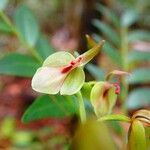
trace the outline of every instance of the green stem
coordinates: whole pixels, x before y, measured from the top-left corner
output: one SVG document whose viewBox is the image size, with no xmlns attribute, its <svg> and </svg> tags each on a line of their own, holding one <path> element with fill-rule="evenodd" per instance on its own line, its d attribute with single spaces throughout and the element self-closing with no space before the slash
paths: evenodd
<svg viewBox="0 0 150 150">
<path fill-rule="evenodd" d="M 123 67 L 123 70 L 127 72 L 129 71 L 128 68 L 129 70 L 127 59 L 128 61 L 128 35 L 127 37 L 128 32 L 128 28 L 124 27 L 122 27 L 121 30 L 121 38 L 122 36 L 121 45 L 121 49 L 123 64 L 122 63 Z M 125 104 L 126 97 L 127 99 L 129 85 L 128 84 L 125 80 L 125 78 L 122 78 L 122 81 L 123 91 L 120 98 L 121 98 L 122 104 L 122 112 L 123 110 L 124 114 L 127 114 L 127 110 Z"/>
<path fill-rule="evenodd" d="M 17 36 L 21 43 L 29 50 L 33 57 L 35 57 L 35 59 L 37 59 L 41 64 L 43 61 L 43 59 L 42 58 L 33 47 L 31 47 L 28 45 L 27 44 L 24 40 L 23 42 L 23 40 L 19 32 L 20 31 L 17 31 L 16 27 L 12 24 L 10 20 L 3 12 L 4 11 L 0 11 L 0 16 L 3 21 L 9 26 L 13 34 Z"/>
<path fill-rule="evenodd" d="M 79 102 L 79 113 L 82 124 L 83 123 L 87 122 L 86 121 L 86 113 L 85 109 L 84 102 L 81 92 L 80 91 L 76 94 Z"/>
</svg>

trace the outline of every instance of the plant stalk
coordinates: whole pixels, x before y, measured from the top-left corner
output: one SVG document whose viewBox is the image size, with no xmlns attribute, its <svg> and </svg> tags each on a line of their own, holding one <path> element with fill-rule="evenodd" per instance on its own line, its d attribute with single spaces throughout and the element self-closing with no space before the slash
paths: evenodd
<svg viewBox="0 0 150 150">
<path fill-rule="evenodd" d="M 76 94 L 79 102 L 79 113 L 81 121 L 81 123 L 85 123 L 86 121 L 86 114 L 84 102 L 81 92 L 80 91 Z"/>
</svg>

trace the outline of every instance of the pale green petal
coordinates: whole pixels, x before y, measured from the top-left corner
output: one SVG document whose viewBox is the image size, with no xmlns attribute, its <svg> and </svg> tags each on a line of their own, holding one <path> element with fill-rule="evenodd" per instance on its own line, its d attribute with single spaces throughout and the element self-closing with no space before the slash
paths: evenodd
<svg viewBox="0 0 150 150">
<path fill-rule="evenodd" d="M 70 72 L 64 82 L 62 88 L 61 86 L 60 94 L 63 95 L 72 95 L 76 93 L 80 90 L 83 85 L 85 80 L 85 76 L 84 72 L 82 68 L 78 67 L 79 68 L 76 68 Z"/>
<path fill-rule="evenodd" d="M 40 68 L 39 68 L 35 74 L 32 79 L 32 88 L 36 91 L 41 93 L 52 94 L 57 94 L 59 92 L 62 85 L 67 75 L 68 74 L 62 74 L 60 71 L 60 69 L 51 67 L 42 67 Z"/>
<path fill-rule="evenodd" d="M 99 82 L 97 83 L 96 83 L 92 89 L 90 99 L 91 97 L 91 103 L 94 109 L 96 115 L 99 117 L 106 115 L 111 113 L 113 107 L 116 101 L 117 95 L 115 93 L 115 87 L 111 84 L 110 84 L 107 82 Z M 106 92 L 107 90 L 107 94 Z"/>
<path fill-rule="evenodd" d="M 103 39 L 101 42 L 95 45 L 94 46 L 94 47 L 89 50 L 78 57 L 81 57 L 82 59 L 81 67 L 82 66 L 86 64 L 97 55 L 100 51 L 105 41 Z"/>
<path fill-rule="evenodd" d="M 43 66 L 57 67 L 61 67 L 66 65 L 70 62 L 75 59 L 70 53 L 66 52 L 57 52 L 51 55 L 47 58 L 46 59 L 43 64 Z"/>
</svg>

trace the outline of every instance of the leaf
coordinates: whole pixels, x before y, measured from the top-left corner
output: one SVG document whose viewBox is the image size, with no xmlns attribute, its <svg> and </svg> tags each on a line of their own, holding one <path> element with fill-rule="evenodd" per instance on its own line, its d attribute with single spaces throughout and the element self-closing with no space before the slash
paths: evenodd
<svg viewBox="0 0 150 150">
<path fill-rule="evenodd" d="M 122 60 L 118 51 L 107 42 L 106 42 L 103 47 L 102 50 L 110 59 L 120 67 L 122 66 Z M 93 37 L 96 41 L 101 40 L 101 37 L 95 34 L 94 36 L 93 34 Z"/>
<path fill-rule="evenodd" d="M 52 117 L 60 118 L 69 116 L 74 114 L 77 113 L 78 106 L 77 102 L 75 98 L 75 96 L 58 96 L 60 95 L 52 96 L 45 95 L 38 97 L 29 107 L 24 114 L 22 118 L 22 121 L 25 123 L 29 123 L 29 122 L 41 119 Z"/>
<path fill-rule="evenodd" d="M 111 42 L 117 46 L 121 45 L 120 44 L 120 40 L 118 34 L 115 32 L 117 31 L 115 31 L 107 24 L 96 19 L 93 21 L 93 23 L 97 28 L 101 30 L 103 34 L 107 36 Z"/>
<path fill-rule="evenodd" d="M 21 36 L 26 43 L 31 47 L 33 47 L 36 43 L 38 39 L 39 33 L 39 27 L 36 19 L 32 12 L 27 6 L 22 5 L 16 10 L 15 15 L 14 17 L 16 26 L 18 31 L 19 31 Z"/>
<path fill-rule="evenodd" d="M 36 44 L 36 49 L 42 58 L 45 59 L 50 55 L 55 52 L 54 50 L 49 43 L 45 37 L 46 36 L 41 35 L 38 40 Z"/>
<path fill-rule="evenodd" d="M 114 26 L 118 28 L 120 26 L 120 22 L 118 16 L 110 9 L 100 4 L 97 4 L 96 7 L 99 12 L 100 10 L 100 14 L 101 13 L 106 17 L 112 22 Z"/>
<path fill-rule="evenodd" d="M 127 77 L 127 82 L 130 84 L 139 84 L 146 83 L 150 82 L 150 75 L 149 77 L 150 73 L 150 68 L 141 68 L 134 70 L 131 74 L 131 75 Z"/>
<path fill-rule="evenodd" d="M 12 31 L 10 27 L 8 26 L 10 25 L 8 25 L 3 21 L 0 19 L 0 32 L 2 32 L 11 33 Z"/>
<path fill-rule="evenodd" d="M 148 106 L 150 103 L 150 88 L 146 87 L 148 88 L 138 88 L 129 93 L 129 95 L 127 99 L 126 104 L 129 109 L 139 109 L 137 108 Z"/>
<path fill-rule="evenodd" d="M 13 75 L 27 77 L 32 77 L 34 74 L 36 70 L 40 65 L 31 57 L 27 55 L 19 54 L 15 53 L 11 53 L 5 56 L 0 59 L 0 74 Z"/>
<path fill-rule="evenodd" d="M 129 64 L 134 63 L 141 61 L 150 61 L 150 52 L 146 52 L 136 51 L 131 51 L 128 55 L 128 62 Z"/>
<path fill-rule="evenodd" d="M 130 122 L 131 121 L 130 118 L 124 115 L 118 114 L 114 114 L 110 115 L 104 116 L 98 119 L 98 121 L 119 121 Z"/>
<path fill-rule="evenodd" d="M 141 30 L 135 30 L 130 32 L 129 31 L 128 40 L 131 42 L 140 41 L 144 40 L 142 41 L 150 41 L 150 32 L 149 31 Z"/>
<path fill-rule="evenodd" d="M 5 9 L 9 1 L 10 0 L 0 0 L 0 11 Z"/>
<path fill-rule="evenodd" d="M 97 80 L 101 80 L 101 81 L 105 79 L 105 72 L 99 67 L 93 64 L 88 64 L 87 63 L 86 68 L 93 77 Z"/>
<path fill-rule="evenodd" d="M 129 130 L 129 138 L 128 142 L 129 150 L 146 150 L 146 139 L 145 130 L 143 124 L 139 121 L 135 119 L 131 125 L 130 129 Z"/>
<path fill-rule="evenodd" d="M 128 27 L 135 23 L 138 19 L 138 15 L 139 16 L 137 12 L 134 10 L 129 10 L 127 9 L 122 16 L 121 21 L 121 25 L 125 27 Z"/>
<path fill-rule="evenodd" d="M 145 126 L 150 127 L 150 111 L 145 109 L 141 109 L 135 112 L 134 113 L 132 117 L 132 121 L 133 120 L 137 119 L 145 125 Z"/>
<path fill-rule="evenodd" d="M 61 88 L 60 93 L 62 95 L 72 95 L 76 93 L 80 90 L 84 83 L 85 79 L 85 75 L 83 69 L 79 67 L 76 68 L 70 72 L 68 76 L 66 78 Z"/>
</svg>

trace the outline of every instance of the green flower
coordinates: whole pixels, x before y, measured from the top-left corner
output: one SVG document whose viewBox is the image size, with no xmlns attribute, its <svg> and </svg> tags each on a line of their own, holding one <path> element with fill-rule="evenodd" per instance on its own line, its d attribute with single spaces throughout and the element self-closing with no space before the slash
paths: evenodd
<svg viewBox="0 0 150 150">
<path fill-rule="evenodd" d="M 115 85 L 107 82 L 97 82 L 93 87 L 91 91 L 91 95 L 90 97 L 92 106 L 93 106 L 95 114 L 99 117 L 101 117 L 107 115 L 111 113 L 112 109 L 116 102 L 117 96 L 116 90 L 118 90 Z"/>
<path fill-rule="evenodd" d="M 48 94 L 57 94 L 59 91 L 61 95 L 72 95 L 76 93 L 80 90 L 84 83 L 85 79 L 85 75 L 83 70 L 83 66 L 89 62 L 95 55 L 97 55 L 102 46 L 104 42 L 105 41 L 101 41 L 101 42 L 97 44 L 92 48 L 86 52 L 76 58 L 71 54 L 67 52 L 57 52 L 49 56 L 44 62 L 42 66 L 38 69 L 33 77 L 32 82 L 32 87 L 35 91 Z"/>
</svg>

